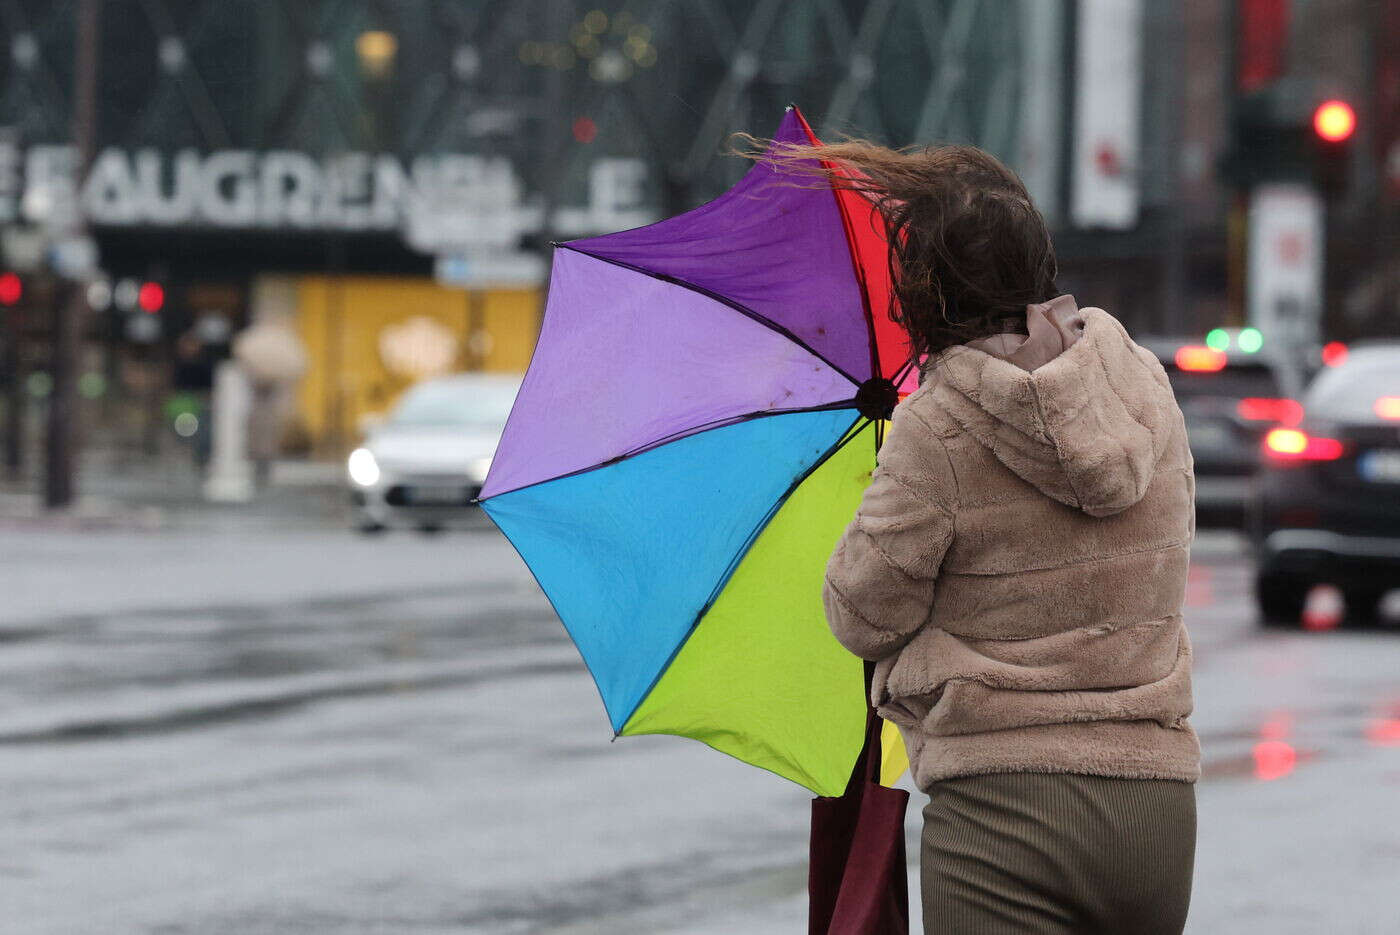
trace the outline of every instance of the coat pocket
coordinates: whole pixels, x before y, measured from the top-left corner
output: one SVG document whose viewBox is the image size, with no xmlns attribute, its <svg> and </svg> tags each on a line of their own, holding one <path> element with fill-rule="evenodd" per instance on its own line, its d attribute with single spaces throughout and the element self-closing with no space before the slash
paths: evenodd
<svg viewBox="0 0 1400 935">
<path fill-rule="evenodd" d="M 914 695 L 894 697 L 886 696 L 883 704 L 876 707 L 881 717 L 901 727 L 910 728 L 920 728 L 926 718 L 937 703 L 942 693 L 941 688 L 938 692 L 926 695 Z"/>
</svg>

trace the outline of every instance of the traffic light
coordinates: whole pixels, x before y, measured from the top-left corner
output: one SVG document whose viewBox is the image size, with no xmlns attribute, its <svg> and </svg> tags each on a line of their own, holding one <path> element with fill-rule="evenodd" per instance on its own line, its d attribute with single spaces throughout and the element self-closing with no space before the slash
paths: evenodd
<svg viewBox="0 0 1400 935">
<path fill-rule="evenodd" d="M 572 126 L 573 137 L 578 143 L 587 144 L 594 142 L 598 133 L 598 129 L 594 120 L 586 116 L 581 116 L 574 120 Z"/>
<path fill-rule="evenodd" d="M 1301 95 L 1299 89 L 1284 82 L 1276 82 L 1236 98 L 1232 107 L 1229 139 L 1222 155 L 1220 170 L 1226 180 L 1241 189 L 1249 189 L 1259 184 L 1305 175 L 1307 162 L 1306 111 L 1298 107 Z"/>
<path fill-rule="evenodd" d="M 1314 111 L 1313 122 L 1314 130 L 1319 138 L 1326 142 L 1335 143 L 1343 143 L 1351 138 L 1356 126 L 1356 116 L 1354 110 L 1347 102 L 1333 99 L 1322 103 Z"/>
<path fill-rule="evenodd" d="M 1310 183 L 1327 196 L 1339 196 L 1348 186 L 1353 144 L 1358 117 L 1348 100 L 1333 98 L 1320 101 L 1312 83 L 1295 79 L 1281 79 L 1234 100 L 1230 136 L 1220 166 L 1223 177 L 1242 190 L 1264 183 L 1290 180 Z"/>
<path fill-rule="evenodd" d="M 162 285 L 156 282 L 147 281 L 140 286 L 137 296 L 137 304 L 141 311 L 150 314 L 155 314 L 161 311 L 165 302 L 165 291 Z"/>
<path fill-rule="evenodd" d="M 1313 140 L 1313 168 L 1315 181 L 1321 191 L 1329 195 L 1338 195 L 1347 188 L 1351 158 L 1351 142 L 1355 132 L 1357 121 L 1355 111 L 1347 101 L 1332 98 L 1319 104 L 1314 111 L 1312 120 Z"/>
<path fill-rule="evenodd" d="M 19 275 L 10 271 L 0 273 L 0 306 L 8 307 L 17 305 L 23 297 L 23 283 Z"/>
</svg>

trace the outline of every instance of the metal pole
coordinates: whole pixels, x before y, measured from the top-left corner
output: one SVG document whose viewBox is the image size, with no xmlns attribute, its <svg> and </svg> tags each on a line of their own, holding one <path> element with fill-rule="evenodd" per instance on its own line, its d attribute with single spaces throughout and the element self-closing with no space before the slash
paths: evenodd
<svg viewBox="0 0 1400 935">
<path fill-rule="evenodd" d="M 1248 228 L 1247 187 L 1232 182 L 1232 190 L 1227 194 L 1226 235 L 1226 323 L 1240 326 L 1247 320 L 1246 305 L 1246 273 Z M 1240 17 L 1239 0 L 1229 0 L 1225 10 L 1223 44 L 1225 51 L 1224 85 L 1223 89 L 1228 126 L 1237 126 L 1240 105 L 1239 69 Z"/>
<path fill-rule="evenodd" d="M 344 423 L 345 410 L 344 389 L 344 353 L 346 324 L 345 307 L 345 279 L 347 275 L 345 245 L 339 237 L 332 236 L 327 240 L 330 257 L 324 312 L 325 368 L 327 393 L 326 404 L 326 430 L 323 435 L 324 449 L 339 459 L 346 454 Z"/>
<path fill-rule="evenodd" d="M 23 475 L 27 400 L 24 382 L 23 359 L 20 345 L 24 338 L 24 311 L 22 307 L 12 307 L 4 311 L 5 329 L 3 350 L 0 354 L 0 371 L 8 374 L 5 434 L 3 446 L 6 475 L 12 480 L 19 480 Z"/>
<path fill-rule="evenodd" d="M 1165 240 L 1162 261 L 1162 285 L 1158 313 L 1152 327 L 1157 334 L 1181 333 L 1188 318 L 1188 301 L 1186 285 L 1186 220 L 1183 199 L 1181 151 L 1184 137 L 1185 73 L 1179 66 L 1186 56 L 1186 27 L 1183 8 L 1179 5 L 1153 9 L 1167 18 L 1159 34 L 1173 63 L 1172 67 L 1157 70 L 1160 93 L 1164 95 L 1168 127 L 1166 167 L 1168 200 L 1165 219 Z M 1189 328 L 1193 330 L 1199 327 L 1192 312 Z"/>
<path fill-rule="evenodd" d="M 72 281 L 56 307 L 53 325 L 51 374 L 54 383 L 49 403 L 45 449 L 44 503 L 48 509 L 67 507 L 74 500 L 78 410 L 76 386 L 79 354 L 86 308 L 84 291 L 80 282 Z M 75 152 L 74 217 L 68 236 L 76 240 L 86 237 L 87 232 L 81 199 L 81 186 L 92 160 L 95 130 L 100 0 L 79 0 L 76 21 L 72 138 Z"/>
<path fill-rule="evenodd" d="M 488 352 L 483 336 L 487 334 L 485 308 L 488 295 L 481 289 L 473 287 L 466 290 L 466 359 L 468 370 L 479 371 L 485 370 Z"/>
<path fill-rule="evenodd" d="M 562 150 L 569 145 L 567 133 L 561 128 L 573 121 L 574 89 L 566 87 L 564 77 L 557 69 L 551 69 L 545 80 L 545 112 L 548 116 L 543 141 L 543 157 L 548 168 L 542 182 L 541 250 L 547 263 L 552 264 L 553 252 L 552 243 L 559 238 L 555 228 L 557 209 L 561 198 L 568 163 Z M 573 0 L 548 0 L 540 6 L 545 18 L 543 28 L 547 36 L 566 35 L 575 18 L 576 6 Z M 547 287 L 539 290 L 536 306 L 536 336 L 542 327 L 548 292 Z"/>
</svg>

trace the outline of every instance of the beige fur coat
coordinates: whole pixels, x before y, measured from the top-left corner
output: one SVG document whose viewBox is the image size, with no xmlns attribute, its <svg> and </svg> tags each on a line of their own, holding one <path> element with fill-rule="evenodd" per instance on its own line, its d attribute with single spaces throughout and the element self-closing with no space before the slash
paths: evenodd
<svg viewBox="0 0 1400 935">
<path fill-rule="evenodd" d="M 1200 747 L 1187 719 L 1192 710 L 1191 649 L 1181 615 L 1194 521 L 1194 481 L 1183 421 L 1163 369 L 1108 313 L 1089 308 L 1082 336 L 1052 360 L 1030 371 L 971 346 L 954 347 L 936 357 L 919 389 L 897 407 L 870 488 L 829 562 L 824 596 L 829 623 L 837 639 L 856 655 L 877 662 L 871 701 L 902 731 L 919 787 L 950 777 L 1000 772 L 1054 772 L 1196 781 Z"/>
</svg>

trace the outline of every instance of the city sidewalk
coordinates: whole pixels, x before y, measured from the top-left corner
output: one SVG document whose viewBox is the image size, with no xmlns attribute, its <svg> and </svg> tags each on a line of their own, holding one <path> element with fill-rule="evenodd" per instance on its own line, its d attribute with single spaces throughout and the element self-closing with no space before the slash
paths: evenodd
<svg viewBox="0 0 1400 935">
<path fill-rule="evenodd" d="M 21 482 L 0 482 L 0 527 L 156 529 L 165 527 L 214 524 L 279 525 L 317 525 L 349 523 L 343 465 L 339 461 L 283 460 L 274 463 L 269 483 L 246 502 L 212 502 L 204 496 L 202 475 L 189 460 L 170 457 L 133 458 L 102 451 L 85 452 L 77 483 L 78 500 L 65 511 L 47 511 L 42 504 L 42 481 L 37 477 Z"/>
</svg>

